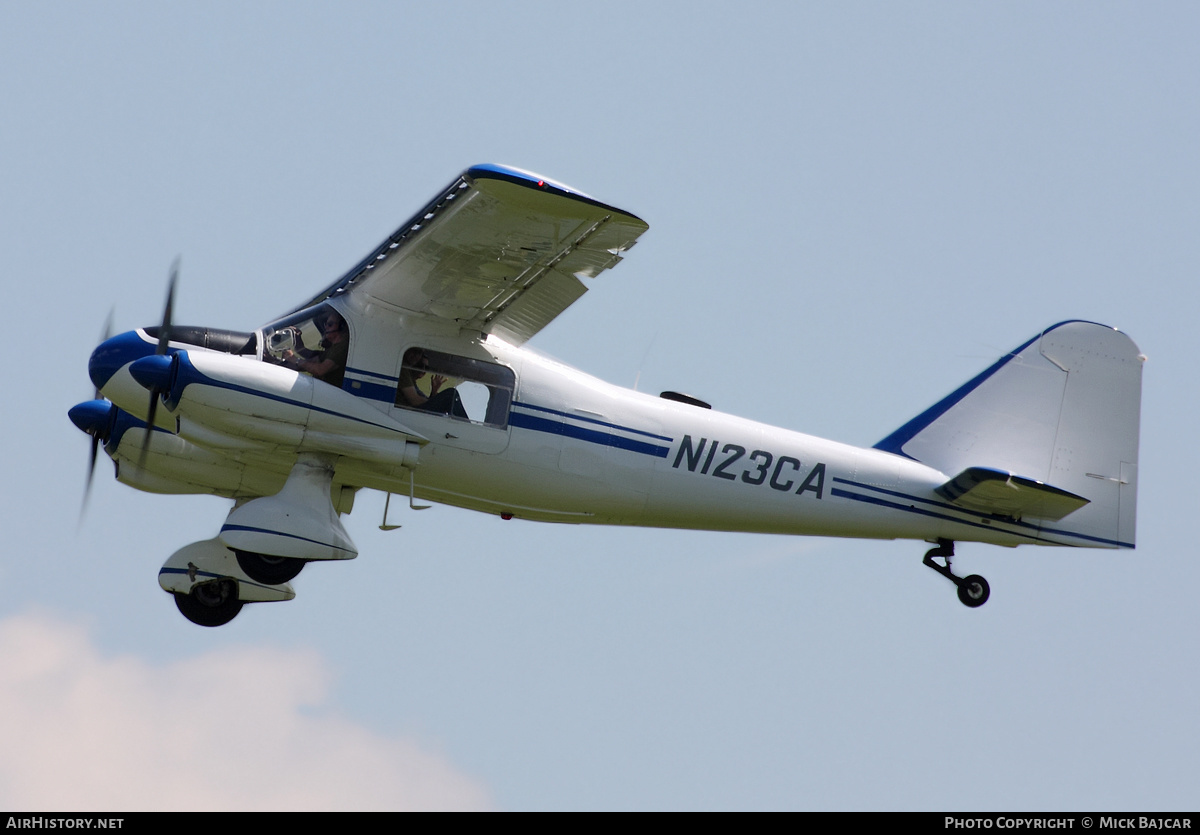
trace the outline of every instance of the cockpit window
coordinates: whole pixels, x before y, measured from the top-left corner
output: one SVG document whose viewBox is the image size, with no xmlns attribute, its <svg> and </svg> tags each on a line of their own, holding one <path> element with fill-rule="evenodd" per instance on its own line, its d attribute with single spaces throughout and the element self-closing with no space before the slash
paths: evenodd
<svg viewBox="0 0 1200 835">
<path fill-rule="evenodd" d="M 329 305 L 325 304 L 296 313 L 263 328 L 263 360 L 309 374 L 325 382 L 340 388 L 343 382 L 348 355 L 349 341 L 349 330 L 345 319 Z"/>
<path fill-rule="evenodd" d="M 511 369 L 494 363 L 413 347 L 404 352 L 395 403 L 399 407 L 434 412 L 455 418 L 497 427 L 506 427 L 515 383 L 515 375 Z"/>
</svg>

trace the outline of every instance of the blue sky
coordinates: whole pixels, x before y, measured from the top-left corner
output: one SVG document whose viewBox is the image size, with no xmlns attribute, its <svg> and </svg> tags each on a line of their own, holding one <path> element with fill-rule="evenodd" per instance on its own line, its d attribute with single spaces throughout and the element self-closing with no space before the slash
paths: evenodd
<svg viewBox="0 0 1200 835">
<path fill-rule="evenodd" d="M 1198 11 L 1186 3 L 610 4 L 338 3 L 9 5 L 0 35 L 0 251 L 16 329 L 7 360 L 0 591 L 0 805 L 6 808 L 993 809 L 1193 809 L 1200 775 L 1194 546 L 1196 382 L 1200 206 Z M 1134 553 L 961 545 L 955 567 L 988 576 L 993 598 L 978 612 L 960 606 L 950 585 L 920 564 L 923 544 L 537 525 L 443 508 L 401 515 L 402 530 L 378 532 L 384 497 L 361 494 L 347 524 L 361 557 L 305 571 L 294 602 L 251 607 L 225 629 L 190 626 L 156 585 L 157 568 L 178 546 L 214 535 L 228 508 L 217 498 L 147 496 L 116 483 L 102 460 L 86 519 L 76 526 L 89 446 L 65 411 L 91 394 L 85 363 L 111 308 L 118 330 L 157 321 L 172 258 L 183 255 L 178 321 L 249 330 L 290 309 L 342 273 L 462 169 L 486 161 L 533 169 L 642 216 L 651 226 L 630 256 L 530 345 L 615 384 L 691 392 L 736 415 L 868 446 L 1043 327 L 1070 317 L 1112 323 L 1131 335 L 1146 355 L 1137 547 Z"/>
</svg>

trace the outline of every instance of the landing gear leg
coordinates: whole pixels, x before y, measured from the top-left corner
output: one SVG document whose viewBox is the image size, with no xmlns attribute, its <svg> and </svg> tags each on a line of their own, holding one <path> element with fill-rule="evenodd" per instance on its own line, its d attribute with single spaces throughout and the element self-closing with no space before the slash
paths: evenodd
<svg viewBox="0 0 1200 835">
<path fill-rule="evenodd" d="M 926 553 L 923 559 L 923 564 L 933 569 L 956 584 L 960 602 L 971 608 L 982 606 L 990 597 L 990 588 L 986 580 L 981 575 L 956 576 L 951 569 L 951 560 L 954 554 L 954 542 L 947 539 L 939 539 L 937 546 Z M 934 561 L 938 557 L 944 558 L 944 566 Z"/>
</svg>

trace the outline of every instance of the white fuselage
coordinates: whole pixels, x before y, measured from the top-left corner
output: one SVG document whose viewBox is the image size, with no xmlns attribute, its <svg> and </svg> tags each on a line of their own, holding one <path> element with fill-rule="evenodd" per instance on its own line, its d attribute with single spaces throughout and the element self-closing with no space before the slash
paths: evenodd
<svg viewBox="0 0 1200 835">
<path fill-rule="evenodd" d="M 944 506 L 934 491 L 948 476 L 919 463 L 893 454 L 854 447 L 610 385 L 540 355 L 492 341 L 486 347 L 499 360 L 517 370 L 519 383 L 508 429 L 479 429 L 508 436 L 494 444 L 440 437 L 423 450 L 416 474 L 417 493 L 430 499 L 479 510 L 547 521 L 837 536 L 930 539 L 957 537 L 1011 544 L 1030 540 L 989 527 L 971 530 L 979 518 L 952 521 L 962 513 L 925 513 L 889 508 L 888 504 L 912 505 L 915 497 Z M 447 418 L 396 410 L 412 428 L 433 434 Z"/>
<path fill-rule="evenodd" d="M 351 327 L 351 349 L 342 390 L 256 358 L 222 354 L 178 343 L 208 382 L 229 371 L 238 384 L 189 384 L 172 415 L 159 410 L 157 423 L 179 434 L 156 433 L 146 455 L 137 432 L 116 453 L 121 481 L 158 492 L 210 492 L 242 499 L 278 491 L 301 452 L 337 455 L 334 505 L 343 512 L 352 506 L 352 489 L 361 487 L 406 494 L 488 513 L 544 521 L 853 537 L 970 540 L 1003 544 L 1079 544 L 1053 530 L 952 505 L 934 492 L 952 476 L 901 455 L 833 442 L 688 404 L 616 387 L 532 351 L 472 333 L 468 338 L 424 317 L 363 315 L 348 304 L 339 306 Z M 505 426 L 496 426 L 398 406 L 402 355 L 413 346 L 499 364 L 515 372 L 515 387 Z M 103 393 L 128 412 L 144 414 L 146 393 L 124 369 L 113 376 Z"/>
</svg>

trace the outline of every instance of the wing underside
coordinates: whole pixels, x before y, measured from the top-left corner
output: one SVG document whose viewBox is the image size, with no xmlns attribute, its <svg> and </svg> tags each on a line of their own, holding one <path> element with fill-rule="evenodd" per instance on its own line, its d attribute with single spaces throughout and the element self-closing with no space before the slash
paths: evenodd
<svg viewBox="0 0 1200 835">
<path fill-rule="evenodd" d="M 309 304 L 347 292 L 360 293 L 383 305 L 455 322 L 462 328 L 495 334 L 514 344 L 522 344 L 587 291 L 584 281 L 615 265 L 648 226 L 635 216 L 529 172 L 491 165 L 472 167 L 362 261 Z"/>
</svg>

